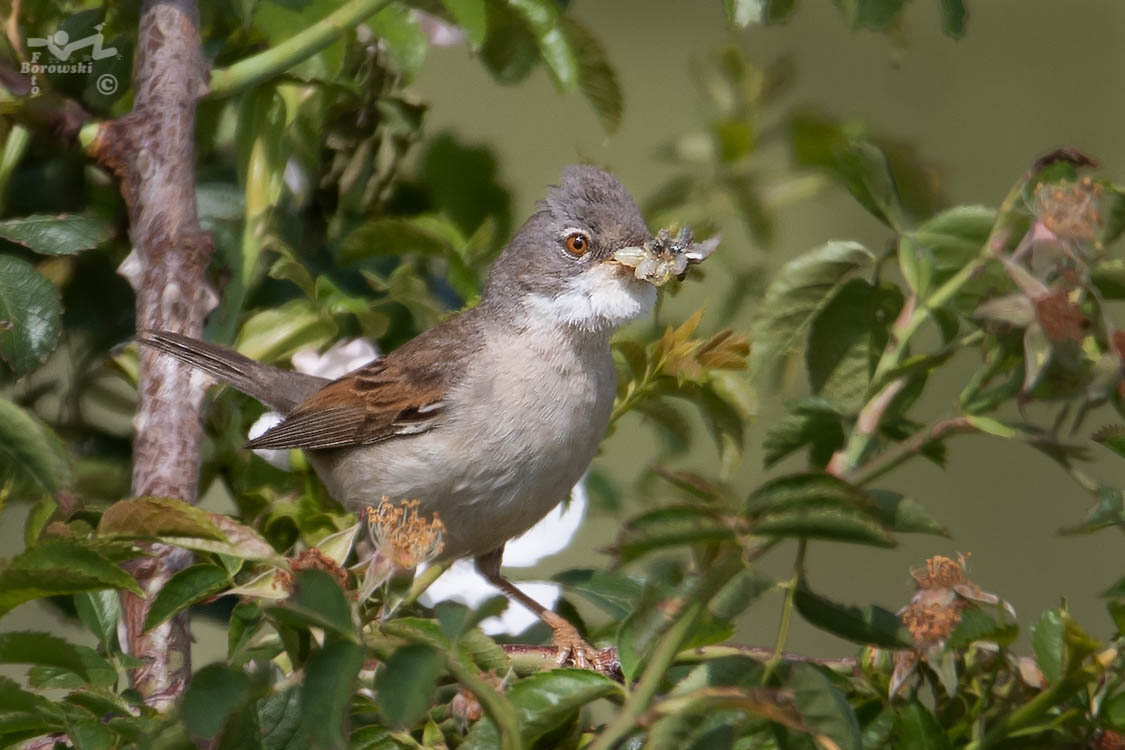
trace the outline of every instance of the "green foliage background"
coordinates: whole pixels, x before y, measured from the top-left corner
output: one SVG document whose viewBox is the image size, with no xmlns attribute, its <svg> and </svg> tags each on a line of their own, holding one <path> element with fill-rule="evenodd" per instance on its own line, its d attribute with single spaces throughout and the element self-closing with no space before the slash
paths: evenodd
<svg viewBox="0 0 1125 750">
<path fill-rule="evenodd" d="M 1110 89 L 1121 9 L 1107 2 L 1076 11 L 1045 3 L 974 5 L 966 37 L 954 42 L 959 3 L 843 2 L 800 8 L 785 26 L 726 31 L 727 13 L 789 14 L 789 3 L 593 3 L 567 8 L 560 34 L 525 14 L 535 34 L 511 32 L 512 15 L 493 9 L 485 27 L 502 31 L 469 63 L 462 49 L 420 51 L 418 31 L 393 8 L 372 27 L 390 42 L 388 69 L 416 79 L 405 95 L 390 76 L 336 45 L 295 72 L 314 81 L 346 71 L 344 87 L 324 87 L 307 110 L 262 86 L 231 102 L 201 106 L 200 203 L 233 278 L 209 334 L 279 362 L 301 345 L 362 331 L 393 347 L 472 295 L 485 261 L 564 163 L 584 157 L 608 165 L 644 203 L 653 226 L 678 221 L 724 232 L 727 241 L 705 275 L 664 301 L 658 325 L 636 325 L 621 350 L 624 380 L 656 398 L 634 398 L 598 463 L 599 513 L 618 520 L 685 500 L 691 509 L 641 514 L 616 542 L 651 586 L 644 596 L 621 578 L 568 578 L 575 596 L 618 597 L 621 609 L 586 610 L 594 634 L 617 644 L 630 679 L 657 657 L 650 644 L 683 626 L 679 645 L 725 640 L 731 620 L 767 589 L 759 575 L 786 581 L 799 546 L 798 576 L 750 606 L 735 640 L 772 647 L 781 598 L 822 629 L 862 642 L 906 646 L 901 628 L 883 609 L 848 610 L 822 598 L 897 608 L 910 594 L 908 567 L 932 552 L 972 551 L 973 578 L 1017 605 L 1026 633 L 1015 651 L 1033 651 L 1051 688 L 1036 694 L 1012 682 L 1007 664 L 971 651 L 951 684 L 947 661 L 924 673 L 923 698 L 886 702 L 887 663 L 850 681 L 805 664 L 727 656 L 691 673 L 684 664 L 629 687 L 666 717 L 647 738 L 653 746 L 805 746 L 823 736 L 840 746 L 979 746 L 999 741 L 1011 720 L 1042 745 L 1088 742 L 1097 728 L 1121 729 L 1116 662 L 1091 662 L 1119 628 L 1097 597 L 1121 574 L 1113 532 L 1058 542 L 1055 529 L 1079 525 L 1091 496 L 1021 442 L 1016 421 L 1050 425 L 1059 403 L 1015 409 L 1014 392 L 975 429 L 993 435 L 952 439 L 945 472 L 916 459 L 878 483 L 919 499 L 930 513 L 892 519 L 871 510 L 872 497 L 815 475 L 807 488 L 762 483 L 808 466 L 797 451 L 766 476 L 787 420 L 805 420 L 819 441 L 841 429 L 831 411 L 807 402 L 787 416 L 783 403 L 805 391 L 803 369 L 819 393 L 852 413 L 872 396 L 861 371 L 888 339 L 853 337 L 855 309 L 896 312 L 903 292 L 872 292 L 871 253 L 901 266 L 924 296 L 969 258 L 987 234 L 993 216 L 969 210 L 951 221 L 966 254 L 926 259 L 893 235 L 926 235 L 925 219 L 952 203 L 997 206 L 1036 155 L 1072 141 L 1102 159 L 1110 179 L 1124 162 Z M 44 248 L 98 246 L 98 251 L 55 262 L 12 248 L 65 290 L 64 349 L 79 377 L 57 390 L 58 361 L 7 392 L 53 424 L 82 459 L 69 470 L 50 463 L 52 438 L 13 411 L 4 422 L 13 435 L 40 435 L 33 469 L 43 490 L 74 486 L 91 507 L 69 519 L 79 534 L 126 491 L 128 393 L 102 364 L 106 350 L 130 336 L 128 316 L 107 316 L 104 289 L 128 303 L 127 289 L 110 274 L 125 249 L 108 224 L 121 210 L 111 186 L 72 154 L 55 157 L 45 141 L 30 146 L 34 168 L 12 174 L 5 216 L 82 210 L 98 219 L 88 225 L 54 225 Z M 332 634 L 321 649 L 286 641 L 286 657 L 307 662 L 305 695 L 323 696 L 315 705 L 227 666 L 205 666 L 183 706 L 186 731 L 236 744 L 263 722 L 305 715 L 302 742 L 337 743 L 336 728 L 307 719 L 345 712 L 348 691 L 331 677 L 359 667 L 355 628 L 331 583 L 306 575 L 304 591 L 321 599 L 265 609 L 266 618 L 299 634 L 312 625 Z M 350 745 L 456 742 L 442 714 L 421 718 L 436 680 L 448 700 L 451 677 L 473 690 L 501 725 L 505 710 L 449 641 L 462 638 L 478 668 L 502 664 L 494 648 L 467 629 L 474 617 L 460 614 L 434 620 L 389 620 L 370 649 L 385 662 L 372 686 L 412 684 L 401 703 L 356 704 Z M 317 542 L 349 524 L 314 488 L 267 471 L 236 449 L 257 408 L 227 393 L 213 407 L 207 477 L 224 471 L 240 509 L 278 549 Z M 744 378 L 718 373 L 679 337 L 662 337 L 664 323 L 681 324 L 706 299 L 703 338 L 726 325 L 755 333 L 754 374 L 762 386 L 778 363 L 769 346 L 781 304 L 799 304 L 808 275 L 779 267 L 830 239 L 858 240 L 864 247 L 832 244 L 816 303 L 838 308 L 810 325 L 813 345 L 780 391 L 764 384 L 752 402 Z M 621 689 L 590 674 L 562 672 L 525 677 L 507 690 L 523 740 L 554 748 L 584 741 L 572 710 L 602 696 L 621 701 Z M 891 531 L 949 528 L 955 541 L 904 536 L 897 552 L 837 544 L 785 542 L 751 572 L 741 571 L 699 620 L 655 616 L 656 593 L 705 602 L 740 568 L 729 555 L 756 549 L 719 523 L 735 507 L 768 539 L 825 535 L 883 546 Z M 100 561 L 124 554 L 119 537 L 186 534 L 205 562 L 184 578 L 180 603 L 227 585 L 221 535 L 189 513 L 170 527 L 140 526 L 119 513 L 99 524 Z M 251 28 L 207 48 L 222 66 L 324 14 L 328 3 L 240 5 L 229 14 L 205 14 L 205 30 Z M 969 350 L 919 366 L 937 368 L 924 397 L 888 442 L 948 413 L 981 357 Z M 1105 483 L 1090 528 L 1121 523 L 1121 458 L 1088 440 L 1094 427 L 1120 417 L 1104 406 L 1064 439 L 1105 455 L 1083 471 Z M 75 653 L 54 642 L 19 642 L 12 634 L 0 653 L 59 653 L 32 678 L 36 685 L 109 684 Z M 71 604 L 117 666 L 109 598 L 81 593 Z M 101 731 L 86 718 L 122 710 L 104 693 L 72 700 L 70 737 L 99 746 Z M 279 169 L 292 154 L 328 175 L 305 201 L 282 190 Z M 986 608 L 956 642 L 991 641 L 1007 648 L 1014 633 L 1004 613 Z M 840 656 L 855 650 L 795 619 L 787 649 Z M 864 508 L 851 521 L 781 517 L 810 496 L 830 510 Z M 261 614 L 244 608 L 227 627 L 233 667 L 252 659 L 238 631 Z M 109 567 L 90 561 L 83 589 L 129 585 Z M 645 470 L 654 460 L 707 477 L 675 486 Z M 619 123 L 604 68 L 603 57 L 615 67 L 627 102 Z M 25 606 L 3 622 L 4 630 L 45 627 Z M 493 725 L 481 721 L 467 735 L 469 747 L 498 743 Z M 632 731 L 628 700 L 601 741 Z M 689 557 L 650 555 L 674 540 L 695 542 Z M 33 541 L 54 509 L 41 502 L 29 515 Z M 1098 644 L 1061 611 L 1047 612 L 1062 594 Z M 1089 394 L 1081 388 L 1068 393 L 1067 429 Z M 598 622 L 633 611 L 634 629 L 617 632 Z M 353 116 L 366 108 L 384 123 L 374 137 Z M 108 25 L 127 40 L 133 19 L 125 7 Z M 697 411 L 670 406 L 678 377 Z M 74 553 L 43 540 L 38 547 L 56 565 Z M 98 114 L 123 107 L 74 89 Z M 926 328 L 918 350 L 941 350 L 938 328 Z M 1107 346 L 1103 330 L 1084 352 L 1092 363 Z M 1025 222 L 1031 193 L 1023 192 L 1010 221 Z M 373 726 L 380 722 L 414 727 L 392 739 Z M 759 307 L 767 282 L 792 284 Z M 405 260 L 380 256 L 379 248 L 415 249 Z M 2 517 L 7 531 L 26 505 L 16 503 Z M 196 662 L 223 658 L 222 638 Z M 887 154 L 897 183 L 887 181 L 881 154 Z M 255 163 L 270 179 L 245 181 Z M 332 272 L 351 261 L 364 275 Z M 813 446 L 814 468 L 831 451 Z M 533 13 L 549 3 L 510 3 Z M 986 348 L 1008 337 L 988 330 Z M 1115 297 L 1114 276 L 1097 288 Z M 14 484 L 13 499 L 37 493 Z M 952 300 L 970 314 L 977 300 Z M 581 550 L 611 539 L 580 539 Z M 127 353 L 115 365 L 129 377 Z"/>
</svg>

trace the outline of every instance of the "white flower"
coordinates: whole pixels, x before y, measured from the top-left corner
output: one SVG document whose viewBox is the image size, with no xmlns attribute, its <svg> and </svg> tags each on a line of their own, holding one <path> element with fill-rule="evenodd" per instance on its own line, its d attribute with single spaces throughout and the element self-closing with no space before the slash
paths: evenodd
<svg viewBox="0 0 1125 750">
<path fill-rule="evenodd" d="M 465 39 L 463 30 L 455 25 L 447 22 L 443 19 L 435 15 L 414 9 L 412 15 L 432 46 L 452 46 L 460 43 Z"/>
<path fill-rule="evenodd" d="M 509 541 L 505 547 L 503 561 L 504 567 L 529 567 L 537 564 L 540 560 L 565 548 L 581 524 L 586 510 L 587 498 L 584 478 L 572 490 L 569 502 L 558 506 L 524 534 Z M 458 560 L 422 594 L 419 601 L 429 607 L 441 601 L 456 601 L 474 609 L 501 592 L 477 572 L 472 560 Z M 512 602 L 500 616 L 487 618 L 481 622 L 481 629 L 490 636 L 504 633 L 518 634 L 538 621 L 538 617 L 521 605 Z M 542 581 L 520 581 L 515 586 L 548 609 L 553 608 L 562 593 L 559 584 Z"/>
<path fill-rule="evenodd" d="M 348 341 L 339 341 L 321 355 L 314 346 L 303 349 L 293 354 L 291 360 L 295 370 L 302 373 L 333 379 L 340 377 L 377 358 L 380 354 L 374 344 L 366 339 L 358 338 Z M 254 453 L 272 465 L 284 471 L 290 471 L 289 450 L 255 449 Z M 248 432 L 249 439 L 257 438 L 271 428 L 282 421 L 282 416 L 278 412 L 270 411 L 263 414 L 251 427 Z"/>
</svg>

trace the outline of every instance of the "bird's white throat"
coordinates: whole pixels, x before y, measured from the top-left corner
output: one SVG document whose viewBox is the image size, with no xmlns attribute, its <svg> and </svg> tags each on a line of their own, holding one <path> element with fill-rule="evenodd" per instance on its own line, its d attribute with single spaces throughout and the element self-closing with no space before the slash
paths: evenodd
<svg viewBox="0 0 1125 750">
<path fill-rule="evenodd" d="M 528 302 L 529 312 L 538 321 L 570 326 L 590 331 L 607 331 L 649 313 L 655 302 L 658 291 L 651 284 L 637 280 L 630 274 L 621 273 L 621 267 L 608 263 L 602 263 L 568 279 L 555 295 L 532 294 Z"/>
</svg>

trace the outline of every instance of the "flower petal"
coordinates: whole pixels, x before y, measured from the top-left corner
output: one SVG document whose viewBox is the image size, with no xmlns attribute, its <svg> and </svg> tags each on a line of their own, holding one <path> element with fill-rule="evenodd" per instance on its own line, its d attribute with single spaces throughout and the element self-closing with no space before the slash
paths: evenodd
<svg viewBox="0 0 1125 750">
<path fill-rule="evenodd" d="M 357 338 L 338 342 L 321 354 L 313 347 L 300 350 L 292 355 L 291 360 L 295 369 L 302 373 L 329 378 L 337 378 L 377 358 L 380 354 L 374 344 L 367 339 Z"/>
</svg>

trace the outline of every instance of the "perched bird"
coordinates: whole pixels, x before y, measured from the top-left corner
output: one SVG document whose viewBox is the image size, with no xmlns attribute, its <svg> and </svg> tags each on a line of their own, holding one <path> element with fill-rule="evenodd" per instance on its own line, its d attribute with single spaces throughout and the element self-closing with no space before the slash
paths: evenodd
<svg viewBox="0 0 1125 750">
<path fill-rule="evenodd" d="M 247 444 L 249 448 L 302 449 L 333 497 L 351 507 L 378 506 L 382 498 L 419 500 L 418 510 L 427 515 L 435 511 L 445 527 L 442 561 L 472 556 L 480 572 L 507 595 L 531 609 L 552 628 L 561 663 L 601 667 L 603 655 L 584 641 L 570 623 L 521 592 L 499 573 L 505 542 L 530 528 L 566 497 L 588 467 L 609 424 L 616 388 L 616 372 L 608 340 L 617 327 L 650 311 L 657 288 L 612 257 L 619 252 L 653 240 L 632 197 L 610 173 L 591 166 L 571 166 L 494 262 L 479 304 L 453 316 L 388 354 L 334 381 L 260 364 L 229 349 L 168 332 L 146 331 L 137 340 L 174 356 L 284 414 L 282 422 Z"/>
</svg>

